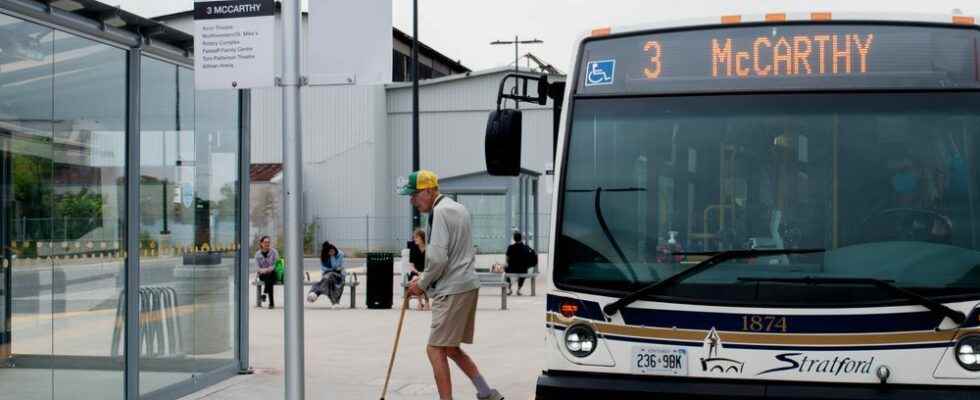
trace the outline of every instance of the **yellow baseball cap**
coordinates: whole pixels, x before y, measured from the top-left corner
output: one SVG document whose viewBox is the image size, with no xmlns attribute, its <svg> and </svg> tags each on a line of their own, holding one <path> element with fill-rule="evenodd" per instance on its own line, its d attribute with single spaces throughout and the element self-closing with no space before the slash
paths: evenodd
<svg viewBox="0 0 980 400">
<path fill-rule="evenodd" d="M 434 172 L 426 170 L 420 170 L 414 172 L 409 175 L 407 183 L 400 189 L 399 193 L 402 195 L 411 195 L 425 189 L 438 188 L 438 177 Z"/>
</svg>

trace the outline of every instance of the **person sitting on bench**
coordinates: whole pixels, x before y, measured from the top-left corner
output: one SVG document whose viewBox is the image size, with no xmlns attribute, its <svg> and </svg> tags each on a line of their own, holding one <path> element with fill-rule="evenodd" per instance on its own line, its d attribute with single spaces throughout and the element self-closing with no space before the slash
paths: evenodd
<svg viewBox="0 0 980 400">
<path fill-rule="evenodd" d="M 506 252 L 507 266 L 505 272 L 515 274 L 524 274 L 528 273 L 529 268 L 536 265 L 537 255 L 530 247 L 523 243 L 523 238 L 521 232 L 514 232 L 513 237 L 514 243 L 509 246 Z M 520 296 L 525 279 L 524 277 L 519 277 L 518 282 L 517 296 Z M 508 285 L 507 294 L 511 295 L 511 280 L 508 276 L 506 279 Z"/>
<path fill-rule="evenodd" d="M 262 236 L 259 240 L 259 249 L 255 255 L 256 264 L 258 269 L 257 274 L 262 283 L 264 291 L 263 297 L 267 298 L 269 303 L 268 308 L 273 309 L 275 304 L 274 299 L 274 287 L 277 282 L 275 271 L 275 264 L 279 257 L 278 253 L 271 245 L 271 240 L 269 236 Z"/>
<path fill-rule="evenodd" d="M 344 253 L 326 240 L 321 247 L 321 268 L 322 276 L 320 281 L 313 284 L 307 297 L 308 303 L 313 303 L 322 295 L 326 295 L 330 300 L 333 307 L 338 306 L 344 289 L 345 275 L 343 267 Z"/>
</svg>

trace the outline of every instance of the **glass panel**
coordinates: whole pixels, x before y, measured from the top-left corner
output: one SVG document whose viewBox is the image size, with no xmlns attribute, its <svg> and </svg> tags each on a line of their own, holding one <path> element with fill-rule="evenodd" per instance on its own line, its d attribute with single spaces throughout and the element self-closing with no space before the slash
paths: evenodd
<svg viewBox="0 0 980 400">
<path fill-rule="evenodd" d="M 529 181 L 528 197 L 529 195 L 529 207 L 528 216 L 529 214 L 528 231 L 526 232 L 525 243 L 533 248 L 534 248 L 538 242 L 538 230 L 540 230 L 540 217 L 537 211 L 541 208 L 537 206 L 538 198 L 537 194 L 538 186 L 538 178 L 531 178 Z"/>
<path fill-rule="evenodd" d="M 52 285 L 54 399 L 95 398 L 110 399 L 123 397 L 123 372 L 120 364 L 112 362 L 109 357 L 122 352 L 113 348 L 113 337 L 122 337 L 123 315 L 119 313 L 124 286 L 124 259 L 118 249 L 122 248 L 125 203 L 126 51 L 61 32 L 55 31 L 54 51 L 53 168 L 51 238 L 45 250 L 53 260 Z"/>
<path fill-rule="evenodd" d="M 39 400 L 53 398 L 51 361 L 52 349 L 52 264 L 49 258 L 51 237 L 53 156 L 52 151 L 52 83 L 54 34 L 52 30 L 24 21 L 0 15 L 0 56 L 0 176 L 0 220 L 0 248 L 3 252 L 3 259 L 0 263 L 0 382 L 0 400 L 22 399 Z"/>
<path fill-rule="evenodd" d="M 510 236 L 505 237 L 507 230 L 505 218 L 507 197 L 502 194 L 459 194 L 456 201 L 465 206 L 471 215 L 473 240 L 480 254 L 504 254 Z"/>
<path fill-rule="evenodd" d="M 198 91 L 195 96 L 196 124 L 195 128 L 196 158 L 192 176 L 195 188 L 194 233 L 193 243 L 198 249 L 196 265 L 187 265 L 188 270 L 195 275 L 195 322 L 196 326 L 194 354 L 196 358 L 196 372 L 203 373 L 228 365 L 235 359 L 236 332 L 235 272 L 238 261 L 237 256 L 239 224 L 238 214 L 239 178 L 239 120 L 238 93 L 234 91 Z M 190 71 L 182 70 L 182 82 L 192 83 L 193 79 Z"/>
<path fill-rule="evenodd" d="M 510 213 L 511 213 L 510 226 L 507 231 L 508 237 L 507 241 L 510 242 L 511 240 L 512 233 L 520 230 L 521 193 L 520 188 L 519 179 L 514 179 L 510 191 L 510 195 L 507 201 L 511 203 Z"/>
<path fill-rule="evenodd" d="M 143 310 L 144 320 L 161 322 L 145 326 L 143 350 L 144 367 L 141 372 L 141 392 L 148 393 L 232 363 L 235 357 L 235 317 L 234 280 L 238 227 L 237 209 L 238 183 L 238 97 L 235 91 L 194 92 L 193 71 L 145 57 L 143 67 L 141 166 L 141 287 L 150 307 Z"/>
<path fill-rule="evenodd" d="M 0 15 L 0 29 L 5 37 L 23 40 L 6 41 L 0 59 L 0 130 L 0 180 L 4 202 L 0 210 L 3 227 L 0 237 L 5 252 L 0 271 L 0 327 L 0 357 L 4 358 L 1 368 L 12 367 L 0 375 L 0 386 L 14 390 L 0 392 L 0 398 L 123 398 L 123 375 L 120 364 L 111 360 L 122 353 L 122 317 L 117 313 L 123 291 L 123 258 L 120 252 L 124 186 L 126 104 L 125 100 L 126 52 Z"/>
<path fill-rule="evenodd" d="M 140 286 L 142 330 L 140 384 L 141 395 L 193 378 L 193 367 L 189 349 L 193 341 L 194 319 L 189 317 L 194 312 L 193 281 L 178 279 L 178 271 L 182 266 L 182 254 L 191 243 L 188 225 L 190 206 L 183 206 L 179 192 L 185 168 L 177 165 L 182 149 L 195 146 L 184 131 L 193 132 L 193 101 L 190 107 L 190 115 L 186 114 L 187 107 L 180 103 L 186 96 L 178 96 L 178 69 L 175 65 L 145 57 L 141 61 L 141 91 L 140 174 Z"/>
<path fill-rule="evenodd" d="M 783 282 L 750 282 L 745 279 L 821 277 L 880 279 L 928 296 L 980 297 L 980 241 L 977 216 L 977 174 L 980 96 L 973 93 L 896 93 L 892 94 L 799 94 L 578 100 L 575 110 L 565 182 L 557 283 L 620 290 L 637 288 L 679 272 L 699 261 L 670 254 L 679 251 L 721 251 L 731 249 L 777 249 L 826 248 L 826 254 L 770 257 L 726 263 L 689 279 L 666 294 L 703 301 L 762 304 L 859 304 L 895 300 L 894 294 L 865 285 L 805 285 Z M 609 231 L 601 229 L 595 206 L 598 196 Z"/>
</svg>

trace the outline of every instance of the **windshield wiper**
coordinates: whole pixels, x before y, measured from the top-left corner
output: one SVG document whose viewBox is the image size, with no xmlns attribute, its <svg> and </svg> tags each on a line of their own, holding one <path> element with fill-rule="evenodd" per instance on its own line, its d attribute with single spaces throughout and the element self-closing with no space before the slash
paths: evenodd
<svg viewBox="0 0 980 400">
<path fill-rule="evenodd" d="M 603 190 L 602 187 L 597 187 L 595 191 L 594 206 L 594 210 L 602 231 L 609 241 L 625 266 L 632 278 L 634 282 L 638 281 L 638 278 L 630 262 L 616 240 L 608 226 L 603 215 L 601 207 L 601 194 Z M 622 190 L 623 191 L 632 191 L 633 188 Z"/>
<path fill-rule="evenodd" d="M 711 255 L 711 257 L 683 271 L 673 275 L 665 279 L 649 285 L 627 295 L 618 300 L 603 307 L 604 313 L 610 316 L 637 300 L 673 286 L 690 277 L 730 260 L 781 255 L 823 253 L 825 249 L 773 249 L 771 250 L 734 250 L 715 253 L 674 253 L 670 255 L 681 255 L 685 256 L 698 255 Z"/>
<path fill-rule="evenodd" d="M 744 282 L 785 283 L 797 283 L 819 285 L 867 285 L 874 286 L 912 301 L 926 308 L 935 313 L 949 318 L 953 321 L 960 325 L 965 321 L 966 317 L 964 313 L 954 310 L 943 304 L 934 300 L 880 279 L 868 278 L 813 277 L 791 278 L 747 278 L 741 277 L 737 280 Z"/>
</svg>

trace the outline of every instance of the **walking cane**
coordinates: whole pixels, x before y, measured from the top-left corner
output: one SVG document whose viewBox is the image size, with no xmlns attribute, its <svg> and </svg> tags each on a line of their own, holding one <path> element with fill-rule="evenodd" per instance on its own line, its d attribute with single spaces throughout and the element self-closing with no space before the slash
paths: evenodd
<svg viewBox="0 0 980 400">
<path fill-rule="evenodd" d="M 384 400 L 387 393 L 389 382 L 391 374 L 401 335 L 405 313 L 409 306 L 409 295 L 406 290 L 397 327 L 396 335 L 388 366 L 383 389 L 381 396 L 381 400 Z"/>
</svg>

